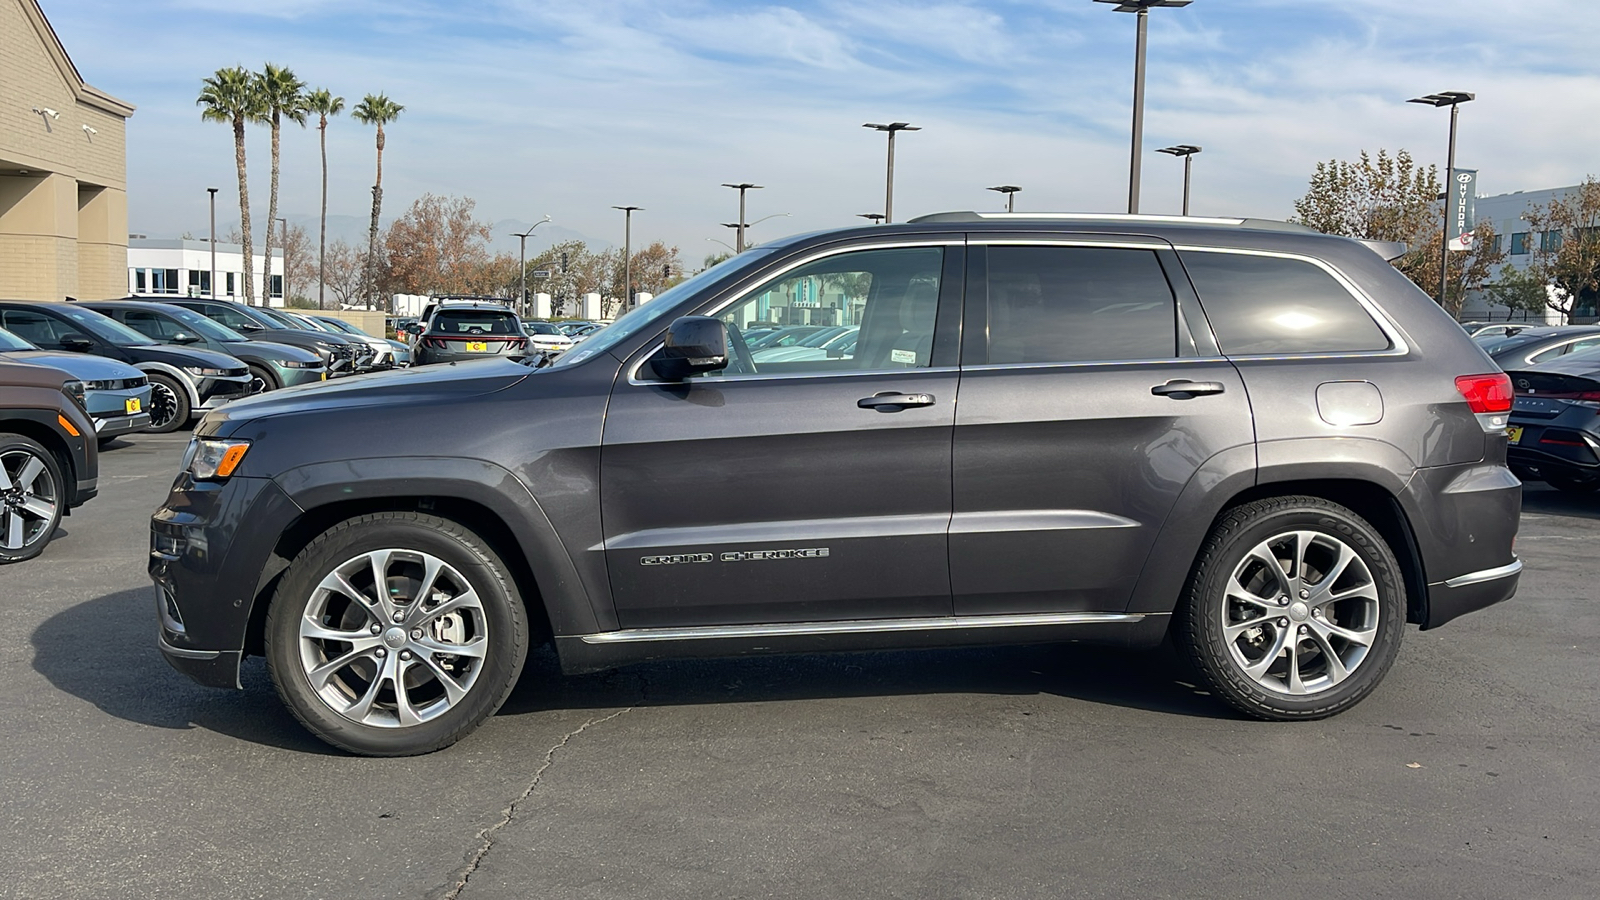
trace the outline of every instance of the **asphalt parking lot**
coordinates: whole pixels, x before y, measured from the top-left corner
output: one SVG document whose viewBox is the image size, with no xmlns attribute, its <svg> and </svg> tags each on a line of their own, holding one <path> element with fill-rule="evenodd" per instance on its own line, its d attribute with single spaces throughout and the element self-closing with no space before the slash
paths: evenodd
<svg viewBox="0 0 1600 900">
<path fill-rule="evenodd" d="M 1195 690 L 1171 655 L 1062 646 L 654 664 L 603 675 L 563 678 L 544 650 L 501 712 L 461 745 L 420 759 L 376 760 L 340 756 L 306 734 L 280 705 L 259 659 L 247 664 L 242 693 L 201 689 L 169 669 L 155 650 L 145 520 L 164 495 L 187 435 L 123 439 L 102 456 L 101 496 L 74 514 L 41 559 L 0 569 L 0 729 L 0 896 L 13 897 L 988 897 L 1591 897 L 1600 881 L 1600 668 L 1597 664 L 1600 503 L 1530 486 L 1518 548 L 1528 564 L 1517 599 L 1429 633 L 1410 628 L 1398 663 L 1375 695 L 1335 720 L 1285 725 L 1243 721 Z"/>
</svg>

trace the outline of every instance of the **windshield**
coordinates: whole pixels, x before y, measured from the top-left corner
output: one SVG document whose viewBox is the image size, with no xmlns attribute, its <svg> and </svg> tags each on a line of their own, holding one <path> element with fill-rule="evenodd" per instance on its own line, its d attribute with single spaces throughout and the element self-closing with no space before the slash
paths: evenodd
<svg viewBox="0 0 1600 900">
<path fill-rule="evenodd" d="M 767 261 L 773 251 L 769 246 L 747 250 L 731 259 L 702 271 L 616 319 L 613 323 L 595 331 L 573 350 L 566 352 L 551 364 L 557 367 L 575 364 L 607 351 L 620 342 L 632 336 L 663 324 L 678 303 L 698 292 L 713 290 L 720 285 L 734 280 Z"/>
<path fill-rule="evenodd" d="M 258 307 L 251 311 L 279 326 L 296 330 L 310 330 L 309 327 L 277 312 L 267 309 Z"/>
<path fill-rule="evenodd" d="M 165 311 L 195 333 L 207 339 L 230 343 L 249 341 L 248 337 L 207 317 L 183 308 L 175 308 Z"/>
<path fill-rule="evenodd" d="M 87 332 L 115 346 L 127 347 L 132 346 L 153 346 L 158 342 L 104 315 L 87 309 L 58 307 L 59 312 L 73 323 Z"/>
<path fill-rule="evenodd" d="M 36 350 L 40 348 L 0 327 L 0 352 Z"/>
</svg>

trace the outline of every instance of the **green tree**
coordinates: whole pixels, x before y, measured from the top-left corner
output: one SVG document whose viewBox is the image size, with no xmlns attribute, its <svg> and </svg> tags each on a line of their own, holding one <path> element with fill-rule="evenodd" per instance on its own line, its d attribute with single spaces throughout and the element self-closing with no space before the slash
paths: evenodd
<svg viewBox="0 0 1600 900">
<path fill-rule="evenodd" d="M 1523 217 L 1529 224 L 1530 232 L 1540 236 L 1531 242 L 1530 274 L 1551 287 L 1545 303 L 1551 308 L 1570 318 L 1576 305 L 1585 295 L 1600 289 L 1600 183 L 1590 176 L 1573 190 L 1543 205 L 1531 204 Z"/>
<path fill-rule="evenodd" d="M 319 88 L 306 95 L 307 112 L 317 114 L 321 157 L 321 200 L 319 228 L 318 281 L 318 309 L 325 309 L 326 280 L 326 224 L 327 202 L 327 166 L 326 133 L 329 117 L 344 111 L 345 99 L 341 96 L 332 95 L 328 90 Z"/>
<path fill-rule="evenodd" d="M 290 69 L 269 63 L 265 64 L 263 71 L 253 75 L 260 100 L 257 121 L 270 127 L 270 148 L 271 164 L 269 198 L 269 211 L 264 243 L 264 256 L 269 286 L 272 266 L 273 227 L 277 219 L 280 167 L 280 144 L 281 120 L 287 119 L 303 126 L 306 119 L 304 84 Z M 269 305 L 270 286 L 263 301 L 263 305 Z"/>
<path fill-rule="evenodd" d="M 1450 253 L 1447 272 L 1440 272 L 1441 243 L 1444 239 L 1441 189 L 1436 167 L 1420 168 L 1403 148 L 1392 157 L 1382 148 L 1375 158 L 1363 150 L 1355 162 L 1335 160 L 1317 163 L 1306 194 L 1295 202 L 1293 220 L 1322 232 L 1360 239 L 1404 243 L 1409 248 L 1393 265 L 1429 295 L 1437 298 L 1441 278 L 1447 279 L 1445 309 L 1458 315 L 1467 292 L 1481 285 L 1505 255 L 1494 247 L 1492 227 L 1483 222 L 1475 229 L 1472 249 Z"/>
<path fill-rule="evenodd" d="M 1543 279 L 1526 270 L 1522 270 L 1508 264 L 1501 268 L 1498 279 L 1493 283 L 1485 285 L 1484 290 L 1488 304 L 1507 308 L 1509 320 L 1512 313 L 1518 311 L 1531 312 L 1543 310 L 1548 302 L 1548 291 Z"/>
<path fill-rule="evenodd" d="M 403 110 L 403 106 L 392 101 L 383 94 L 367 94 L 352 111 L 352 118 L 363 124 L 374 125 L 376 129 L 376 178 L 372 191 L 373 201 L 369 234 L 366 283 L 370 299 L 375 299 L 374 290 L 377 284 L 377 270 L 379 265 L 378 234 L 382 200 L 382 161 L 386 140 L 384 126 L 394 121 Z M 393 305 L 385 304 L 386 309 Z"/>
<path fill-rule="evenodd" d="M 213 75 L 204 79 L 197 103 L 202 109 L 201 117 L 205 121 L 221 122 L 232 126 L 235 146 L 235 157 L 238 181 L 242 247 L 246 268 L 243 287 L 244 303 L 254 306 L 253 273 L 253 252 L 251 238 L 251 224 L 246 169 L 245 122 L 256 120 L 263 105 L 253 75 L 242 67 L 221 68 Z"/>
</svg>

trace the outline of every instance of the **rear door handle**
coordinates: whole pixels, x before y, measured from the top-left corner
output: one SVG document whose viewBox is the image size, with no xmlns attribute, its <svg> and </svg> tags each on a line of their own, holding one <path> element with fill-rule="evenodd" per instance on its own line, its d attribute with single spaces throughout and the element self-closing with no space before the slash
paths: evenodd
<svg viewBox="0 0 1600 900">
<path fill-rule="evenodd" d="M 1225 386 L 1219 382 L 1197 382 L 1179 379 L 1155 386 L 1151 388 L 1151 394 L 1158 396 L 1168 396 L 1174 399 L 1189 399 L 1195 396 L 1205 395 L 1220 394 L 1225 391 Z"/>
<path fill-rule="evenodd" d="M 873 409 L 883 412 L 896 412 L 909 407 L 932 406 L 935 402 L 935 397 L 928 393 L 912 393 L 884 392 L 857 401 L 857 407 L 864 409 Z"/>
</svg>

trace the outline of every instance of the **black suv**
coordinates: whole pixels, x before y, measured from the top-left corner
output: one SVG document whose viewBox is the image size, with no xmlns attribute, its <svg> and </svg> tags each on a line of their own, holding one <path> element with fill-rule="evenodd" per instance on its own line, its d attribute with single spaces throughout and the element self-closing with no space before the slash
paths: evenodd
<svg viewBox="0 0 1600 900">
<path fill-rule="evenodd" d="M 282 700 L 319 737 L 354 752 L 395 755 L 437 750 L 468 733 L 507 697 L 532 640 L 551 638 L 564 671 L 582 673 L 660 657 L 1081 640 L 1150 647 L 1170 633 L 1215 695 L 1251 716 L 1294 721 L 1337 714 L 1371 693 L 1395 658 L 1407 621 L 1429 629 L 1513 595 L 1522 565 L 1513 552 L 1522 487 L 1505 466 L 1509 381 L 1441 309 L 1387 263 L 1404 247 L 1366 244 L 1281 223 L 1233 219 L 947 213 L 905 223 L 795 236 L 747 251 L 663 293 L 547 365 L 497 358 L 232 404 L 203 420 L 151 536 L 163 651 L 174 666 L 205 684 L 236 687 L 241 656 L 264 653 Z M 838 355 L 770 362 L 752 358 L 743 328 L 751 323 L 858 327 L 855 347 Z M 428 427 L 394 429 L 395 410 Z"/>
<path fill-rule="evenodd" d="M 310 350 L 320 357 L 330 377 L 353 374 L 355 370 L 355 349 L 351 342 L 339 336 L 308 331 L 278 318 L 271 311 L 223 300 L 131 296 L 125 299 L 166 303 L 199 313 L 254 340 L 278 343 Z"/>
<path fill-rule="evenodd" d="M 407 333 L 416 337 L 411 346 L 413 366 L 470 360 L 495 355 L 516 357 L 528 353 L 529 339 L 518 316 L 503 304 L 483 301 L 452 301 L 428 305 L 419 322 L 406 326 Z"/>
<path fill-rule="evenodd" d="M 94 310 L 80 304 L 15 301 L 0 301 L 0 326 L 43 349 L 84 352 L 124 362 L 145 372 L 152 388 L 149 432 L 166 433 L 188 425 L 192 417 L 248 393 L 250 378 L 247 366 L 235 357 L 207 350 L 164 345 Z"/>
</svg>

